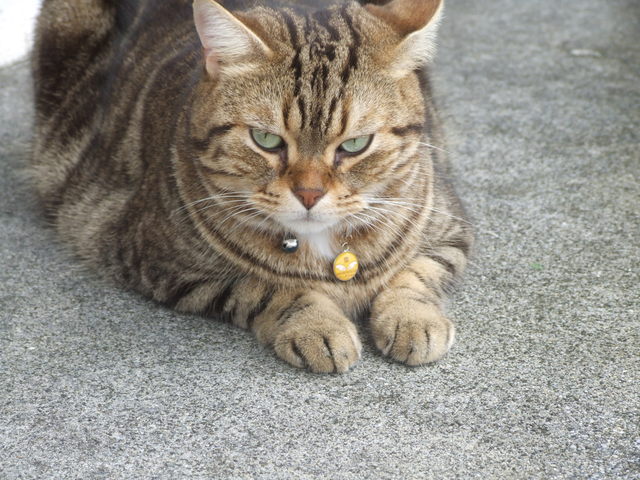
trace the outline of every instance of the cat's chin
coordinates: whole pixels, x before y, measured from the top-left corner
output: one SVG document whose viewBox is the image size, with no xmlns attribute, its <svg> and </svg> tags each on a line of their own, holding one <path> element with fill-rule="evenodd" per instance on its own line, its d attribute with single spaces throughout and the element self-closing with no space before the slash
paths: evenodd
<svg viewBox="0 0 640 480">
<path fill-rule="evenodd" d="M 300 220 L 282 222 L 283 226 L 290 232 L 303 236 L 319 234 L 324 232 L 328 232 L 330 228 L 334 225 L 334 222 L 325 222 L 308 219 Z"/>
<path fill-rule="evenodd" d="M 314 235 L 324 233 L 328 233 L 340 220 L 332 215 L 320 214 L 312 212 L 306 212 L 302 213 L 296 212 L 276 216 L 277 222 L 281 224 L 287 232 L 296 234 L 300 236 Z"/>
</svg>

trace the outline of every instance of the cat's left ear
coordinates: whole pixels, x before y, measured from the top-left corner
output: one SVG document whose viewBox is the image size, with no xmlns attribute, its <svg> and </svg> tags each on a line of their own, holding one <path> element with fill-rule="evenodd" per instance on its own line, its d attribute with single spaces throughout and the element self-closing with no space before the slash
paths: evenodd
<svg viewBox="0 0 640 480">
<path fill-rule="evenodd" d="M 211 78 L 216 78 L 225 73 L 235 73 L 249 69 L 257 62 L 263 61 L 272 55 L 271 51 L 261 38 L 237 17 L 213 0 L 195 0 L 193 4 L 195 26 L 204 49 L 206 70 Z"/>
<path fill-rule="evenodd" d="M 435 40 L 444 5 L 444 0 L 393 0 L 383 5 L 368 4 L 364 7 L 372 14 L 382 20 L 401 36 L 402 40 L 393 51 L 391 65 L 395 74 L 402 76 L 429 62 L 435 54 Z"/>
</svg>

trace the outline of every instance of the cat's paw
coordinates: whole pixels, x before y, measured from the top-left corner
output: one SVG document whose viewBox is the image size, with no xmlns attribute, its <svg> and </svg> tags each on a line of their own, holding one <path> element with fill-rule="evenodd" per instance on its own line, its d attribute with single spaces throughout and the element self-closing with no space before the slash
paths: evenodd
<svg viewBox="0 0 640 480">
<path fill-rule="evenodd" d="M 436 361 L 446 354 L 453 342 L 455 330 L 452 322 L 443 316 L 439 308 L 411 300 L 388 303 L 383 310 L 379 311 L 374 310 L 371 320 L 371 327 L 375 345 L 384 355 L 389 356 L 395 360 L 414 366 Z"/>
<path fill-rule="evenodd" d="M 345 372 L 360 358 L 362 346 L 355 327 L 347 318 L 331 319 L 307 318 L 290 318 L 287 323 L 278 333 L 273 344 L 276 354 L 283 359 L 296 367 L 305 368 L 317 373 Z"/>
</svg>

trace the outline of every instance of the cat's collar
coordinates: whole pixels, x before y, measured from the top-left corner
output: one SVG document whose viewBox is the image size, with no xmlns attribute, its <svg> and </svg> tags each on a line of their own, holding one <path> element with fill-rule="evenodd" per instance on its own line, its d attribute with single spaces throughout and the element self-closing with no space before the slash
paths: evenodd
<svg viewBox="0 0 640 480">
<path fill-rule="evenodd" d="M 346 282 L 352 279 L 356 274 L 358 270 L 359 264 L 357 256 L 351 251 L 347 242 L 343 242 L 342 247 L 342 252 L 337 255 L 333 262 L 333 273 L 338 280 Z M 300 243 L 297 237 L 290 235 L 285 235 L 281 245 L 283 252 L 290 254 L 295 253 L 298 249 Z"/>
</svg>

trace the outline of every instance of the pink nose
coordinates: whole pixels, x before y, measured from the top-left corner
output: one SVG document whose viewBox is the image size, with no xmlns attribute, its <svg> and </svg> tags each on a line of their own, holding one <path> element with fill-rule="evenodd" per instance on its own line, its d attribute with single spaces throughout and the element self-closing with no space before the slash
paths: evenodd
<svg viewBox="0 0 640 480">
<path fill-rule="evenodd" d="M 313 206 L 317 204 L 320 199 L 327 193 L 323 190 L 317 189 L 298 189 L 293 192 L 307 210 L 310 210 Z"/>
</svg>

